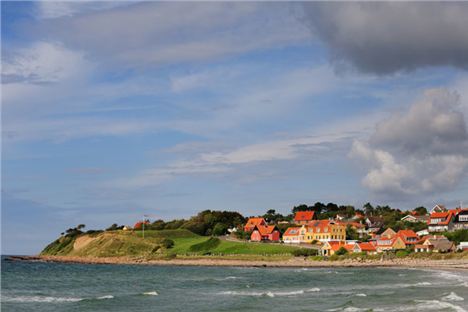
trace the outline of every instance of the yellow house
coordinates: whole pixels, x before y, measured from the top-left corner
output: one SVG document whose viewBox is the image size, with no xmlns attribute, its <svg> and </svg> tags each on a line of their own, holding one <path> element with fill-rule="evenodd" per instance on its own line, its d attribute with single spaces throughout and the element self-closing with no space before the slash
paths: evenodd
<svg viewBox="0 0 468 312">
<path fill-rule="evenodd" d="M 377 252 L 381 252 L 389 250 L 394 250 L 405 249 L 406 245 L 402 238 L 399 236 L 395 236 L 393 237 L 381 237 L 377 240 L 376 244 L 376 248 Z"/>
<path fill-rule="evenodd" d="M 324 242 L 333 241 L 346 241 L 346 225 L 337 222 L 326 220 L 317 220 L 309 223 L 304 239 L 305 242 L 309 243 L 315 240 L 316 241 Z"/>
</svg>

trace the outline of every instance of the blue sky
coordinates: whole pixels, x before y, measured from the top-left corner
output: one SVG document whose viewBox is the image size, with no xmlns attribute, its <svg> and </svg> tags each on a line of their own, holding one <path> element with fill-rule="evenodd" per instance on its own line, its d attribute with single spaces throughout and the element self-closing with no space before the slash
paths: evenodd
<svg viewBox="0 0 468 312">
<path fill-rule="evenodd" d="M 466 15 L 467 3 L 405 4 L 242 3 L 2 2 L 2 253 L 7 254 L 34 254 L 65 229 L 84 222 L 88 228 L 104 228 L 113 223 L 132 224 L 144 214 L 163 219 L 186 218 L 203 209 L 237 210 L 247 216 L 263 213 L 270 208 L 287 214 L 294 205 L 319 201 L 360 206 L 369 201 L 405 209 L 442 202 L 451 207 L 468 199 L 468 137 L 466 126 L 468 111 L 468 44 Z M 440 21 L 430 18 L 434 11 L 441 15 Z"/>
</svg>

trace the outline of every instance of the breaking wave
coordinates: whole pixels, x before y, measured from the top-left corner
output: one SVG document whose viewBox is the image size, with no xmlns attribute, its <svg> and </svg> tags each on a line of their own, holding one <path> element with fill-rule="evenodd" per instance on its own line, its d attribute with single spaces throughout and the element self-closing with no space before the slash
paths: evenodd
<svg viewBox="0 0 468 312">
<path fill-rule="evenodd" d="M 313 288 L 305 290 L 288 291 L 284 292 L 280 291 L 267 291 L 263 292 L 243 291 L 225 291 L 218 294 L 224 295 L 241 296 L 269 297 L 271 297 L 294 296 L 301 295 L 307 293 L 314 292 L 318 292 L 321 290 L 318 288 Z"/>
<path fill-rule="evenodd" d="M 144 292 L 143 295 L 156 296 L 160 295 L 159 294 L 159 293 L 155 291 L 152 291 L 148 292 Z"/>
<path fill-rule="evenodd" d="M 1 301 L 4 302 L 9 302 L 30 303 L 53 303 L 72 302 L 76 302 L 84 300 L 84 298 L 64 297 L 41 296 L 16 296 L 14 297 L 2 296 Z"/>
<path fill-rule="evenodd" d="M 458 296 L 455 292 L 451 292 L 451 293 L 443 297 L 442 296 L 442 300 L 447 301 L 464 301 L 464 298 L 460 296 Z"/>
</svg>

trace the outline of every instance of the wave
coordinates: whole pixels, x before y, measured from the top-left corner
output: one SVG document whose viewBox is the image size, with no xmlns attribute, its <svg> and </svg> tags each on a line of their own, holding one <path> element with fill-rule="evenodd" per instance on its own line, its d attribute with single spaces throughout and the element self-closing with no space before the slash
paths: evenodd
<svg viewBox="0 0 468 312">
<path fill-rule="evenodd" d="M 455 292 L 451 292 L 451 293 L 443 297 L 442 296 L 442 300 L 447 301 L 464 301 L 464 298 L 460 296 L 458 296 Z"/>
<path fill-rule="evenodd" d="M 424 311 L 439 311 L 449 309 L 453 311 L 460 312 L 468 312 L 463 308 L 454 304 L 437 300 L 413 300 L 416 305 L 394 306 L 386 308 L 382 308 L 374 309 L 374 311 L 379 311 L 392 312 L 397 311 L 401 312 Z"/>
<path fill-rule="evenodd" d="M 241 296 L 267 297 L 271 297 L 294 296 L 300 295 L 311 292 L 318 292 L 321 290 L 318 288 L 312 288 L 310 289 L 305 290 L 285 291 L 286 292 L 280 291 L 266 291 L 262 292 L 246 291 L 225 291 L 218 294 L 224 295 Z"/>
<path fill-rule="evenodd" d="M 150 291 L 148 292 L 144 292 L 143 295 L 156 296 L 160 295 L 159 294 L 158 292 L 154 291 Z"/>
<path fill-rule="evenodd" d="M 105 295 L 103 296 L 102 296 L 95 298 L 99 300 L 108 299 L 112 299 L 115 297 L 111 295 Z"/>
<path fill-rule="evenodd" d="M 30 303 L 53 303 L 72 302 L 76 302 L 84 300 L 84 298 L 64 297 L 41 296 L 16 296 L 14 297 L 2 296 L 1 300 L 3 301 L 1 302 L 9 302 Z"/>
<path fill-rule="evenodd" d="M 329 309 L 326 311 L 336 311 L 351 312 L 355 312 L 368 311 L 371 309 L 365 308 L 361 308 L 350 306 L 349 307 L 345 307 Z"/>
<path fill-rule="evenodd" d="M 367 295 L 363 293 L 359 293 L 354 296 L 361 297 L 367 297 Z"/>
</svg>

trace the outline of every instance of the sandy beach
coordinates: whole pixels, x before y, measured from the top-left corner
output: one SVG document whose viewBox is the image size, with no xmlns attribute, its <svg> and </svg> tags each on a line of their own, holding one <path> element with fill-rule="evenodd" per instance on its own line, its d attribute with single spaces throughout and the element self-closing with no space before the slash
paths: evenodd
<svg viewBox="0 0 468 312">
<path fill-rule="evenodd" d="M 384 260 L 353 260 L 329 261 L 313 261 L 306 258 L 301 258 L 297 257 L 286 260 L 254 260 L 195 258 L 189 259 L 151 260 L 126 257 L 101 257 L 103 258 L 89 257 L 57 256 L 30 256 L 28 257 L 16 257 L 11 260 L 56 262 L 69 263 L 98 264 L 124 264 L 147 265 L 164 265 L 187 266 L 225 266 L 248 267 L 397 267 L 420 268 L 459 269 L 468 269 L 468 260 L 464 259 L 437 260 L 404 258 Z"/>
</svg>

